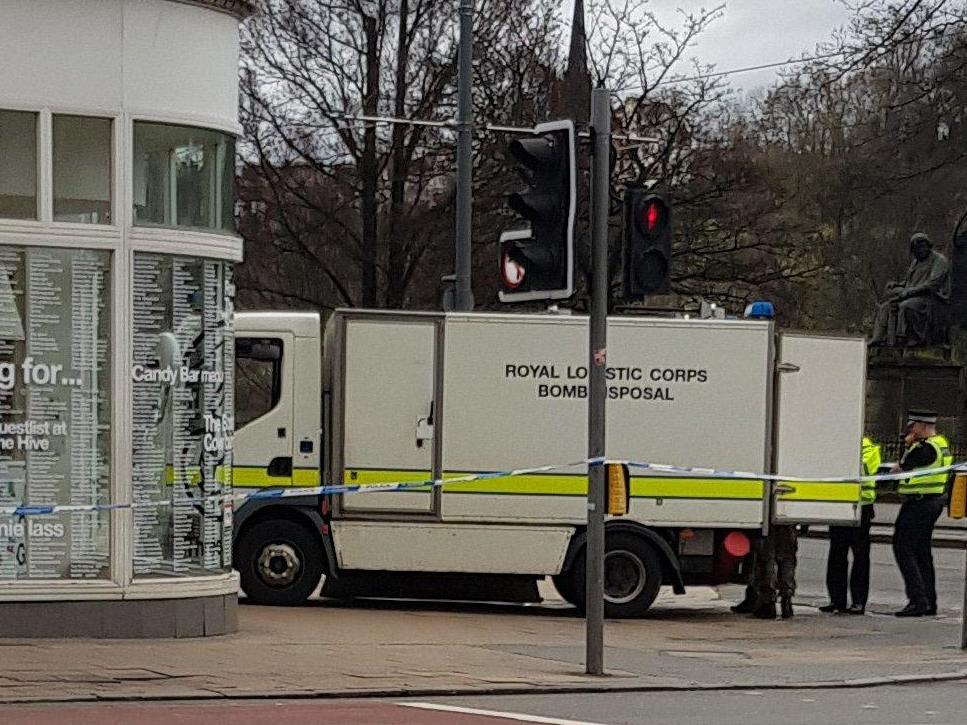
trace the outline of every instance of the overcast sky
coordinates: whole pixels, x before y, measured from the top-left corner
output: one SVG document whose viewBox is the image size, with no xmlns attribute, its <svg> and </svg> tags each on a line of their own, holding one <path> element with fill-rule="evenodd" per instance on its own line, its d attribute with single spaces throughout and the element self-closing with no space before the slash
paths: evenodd
<svg viewBox="0 0 967 725">
<path fill-rule="evenodd" d="M 833 31 L 847 23 L 849 13 L 841 0 L 726 0 L 724 14 L 699 37 L 691 55 L 704 63 L 714 63 L 719 71 L 782 61 L 813 51 L 817 44 L 828 39 Z M 718 5 L 717 0 L 649 0 L 653 11 L 663 23 L 676 23 L 678 9 L 693 13 L 703 7 L 710 8 Z M 734 87 L 748 90 L 771 82 L 775 77 L 775 70 L 735 74 L 729 78 Z M 563 0 L 563 11 L 569 19 L 573 10 L 573 0 Z M 686 66 L 681 69 L 683 73 L 689 72 Z"/>
</svg>

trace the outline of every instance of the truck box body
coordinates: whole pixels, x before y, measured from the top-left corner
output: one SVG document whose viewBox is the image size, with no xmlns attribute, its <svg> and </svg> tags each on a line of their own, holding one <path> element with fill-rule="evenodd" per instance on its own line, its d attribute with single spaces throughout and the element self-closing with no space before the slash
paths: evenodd
<svg viewBox="0 0 967 725">
<path fill-rule="evenodd" d="M 429 478 L 570 463 L 587 458 L 587 319 L 538 315 L 455 315 L 416 317 L 402 326 L 392 315 L 336 315 L 328 323 L 343 330 L 325 356 L 334 369 L 345 368 L 344 390 L 333 390 L 335 416 L 342 413 L 344 435 L 330 465 L 331 480 L 370 482 Z M 768 466 L 770 421 L 768 409 L 773 349 L 770 323 L 615 319 L 609 325 L 607 440 L 608 457 L 761 472 Z M 431 514 L 437 504 L 441 521 L 585 522 L 587 469 L 583 466 L 550 473 L 448 485 L 438 497 L 432 492 L 381 493 L 342 497 L 341 513 L 402 508 Z M 634 477 L 630 516 L 648 523 L 761 527 L 764 502 L 761 482 Z M 433 437 L 417 446 L 417 420 L 428 416 L 432 401 L 435 408 Z M 709 503 L 699 511 L 689 500 L 697 495 Z"/>
<path fill-rule="evenodd" d="M 246 480 L 256 481 L 258 468 L 290 447 L 292 474 L 261 485 L 304 485 L 318 449 L 307 444 L 322 412 L 322 483 L 364 484 L 431 480 L 559 464 L 559 470 L 392 491 L 344 494 L 333 498 L 328 528 L 335 563 L 344 571 L 560 575 L 573 567 L 586 520 L 587 465 L 569 466 L 587 458 L 588 326 L 587 317 L 532 314 L 438 313 L 338 310 L 326 323 L 320 373 L 318 330 L 286 338 L 287 313 L 275 314 L 280 332 L 272 336 L 270 314 L 236 316 L 237 337 L 285 339 L 281 374 L 280 396 L 289 395 L 293 414 L 283 437 L 286 412 L 277 407 L 241 428 L 236 437 L 236 462 L 248 454 Z M 607 366 L 607 455 L 609 459 L 797 477 L 858 477 L 865 390 L 865 345 L 863 339 L 777 334 L 769 321 L 609 318 Z M 728 531 L 746 531 L 751 538 L 775 523 L 812 522 L 851 524 L 859 519 L 859 483 L 768 481 L 766 477 L 659 471 L 631 465 L 629 513 L 608 525 L 652 538 L 680 582 L 689 571 L 710 576 Z"/>
<path fill-rule="evenodd" d="M 587 456 L 587 318 L 545 315 L 338 313 L 330 318 L 325 366 L 339 372 L 332 380 L 334 447 L 328 466 L 329 480 L 362 483 L 425 479 L 578 462 Z M 609 321 L 608 362 L 607 457 L 733 471 L 764 472 L 772 468 L 774 422 L 781 437 L 775 453 L 780 472 L 793 476 L 858 476 L 857 442 L 862 434 L 864 382 L 862 340 L 781 336 L 800 370 L 782 375 L 782 413 L 774 415 L 772 400 L 776 350 L 772 323 L 759 321 L 614 318 Z M 538 522 L 580 524 L 586 520 L 586 466 L 555 472 L 448 485 L 438 493 L 430 490 L 343 496 L 339 511 L 347 515 L 372 511 L 402 511 L 435 515 L 442 521 Z M 760 528 L 769 508 L 762 480 L 656 475 L 633 467 L 630 518 L 646 524 Z M 796 520 L 853 518 L 853 506 L 833 507 L 782 509 Z M 431 405 L 435 414 L 419 439 L 419 421 L 430 419 Z M 836 491 L 849 498 L 852 491 L 837 485 Z"/>
</svg>

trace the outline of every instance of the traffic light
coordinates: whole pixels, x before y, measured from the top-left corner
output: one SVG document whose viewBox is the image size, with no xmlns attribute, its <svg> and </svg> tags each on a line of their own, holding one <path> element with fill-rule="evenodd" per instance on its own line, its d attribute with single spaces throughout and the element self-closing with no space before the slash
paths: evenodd
<svg viewBox="0 0 967 725">
<path fill-rule="evenodd" d="M 671 206 L 663 194 L 638 189 L 627 189 L 624 199 L 623 287 L 625 298 L 635 299 L 649 295 L 664 294 L 670 292 L 671 247 L 672 243 Z"/>
<path fill-rule="evenodd" d="M 500 237 L 500 267 L 502 287 L 498 298 L 504 302 L 567 298 L 573 294 L 573 236 L 575 212 L 575 137 L 573 121 L 567 120 L 540 124 L 534 128 L 534 136 L 513 140 L 508 150 L 519 165 L 519 171 L 527 184 L 526 190 L 508 195 L 508 206 L 530 224 L 528 228 L 504 232 Z"/>
</svg>

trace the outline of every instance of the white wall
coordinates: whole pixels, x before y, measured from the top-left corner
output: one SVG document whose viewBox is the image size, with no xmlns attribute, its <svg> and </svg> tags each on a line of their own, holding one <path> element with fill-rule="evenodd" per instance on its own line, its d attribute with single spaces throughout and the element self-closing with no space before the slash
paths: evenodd
<svg viewBox="0 0 967 725">
<path fill-rule="evenodd" d="M 168 0 L 1 0 L 0 15 L 0 108 L 50 108 L 55 111 L 98 114 L 122 112 L 227 129 L 237 129 L 238 19 L 228 14 Z"/>
</svg>

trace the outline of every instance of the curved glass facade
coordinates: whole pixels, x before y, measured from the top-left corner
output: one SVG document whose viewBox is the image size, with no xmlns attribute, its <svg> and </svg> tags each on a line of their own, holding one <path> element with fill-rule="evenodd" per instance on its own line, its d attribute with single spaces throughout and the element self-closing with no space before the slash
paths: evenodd
<svg viewBox="0 0 967 725">
<path fill-rule="evenodd" d="M 131 378 L 133 383 L 132 476 L 134 511 L 134 576 L 154 576 L 223 572 L 231 567 L 231 518 L 229 512 L 232 478 L 231 442 L 234 429 L 234 338 L 232 333 L 233 289 L 230 266 L 225 262 L 180 256 L 136 253 L 134 257 L 134 292 Z"/>
<path fill-rule="evenodd" d="M 236 630 L 238 576 L 231 568 L 234 359 L 232 265 L 242 260 L 242 240 L 234 231 L 234 151 L 238 122 L 239 20 L 254 7 L 249 0 L 129 0 L 86 3 L 82 13 L 69 0 L 55 0 L 36 13 L 24 2 L 0 2 L 0 315 L 0 636 L 169 637 L 207 636 Z"/>
<path fill-rule="evenodd" d="M 0 109 L 0 596 L 5 583 L 90 580 L 125 586 L 175 577 L 225 575 L 231 571 L 232 438 L 234 431 L 234 361 L 232 261 L 221 238 L 233 230 L 234 138 L 225 132 L 127 119 Z M 116 157 L 123 123 L 127 125 L 131 142 L 130 232 L 118 214 Z M 184 230 L 196 235 L 185 242 Z"/>
<path fill-rule="evenodd" d="M 112 422 L 110 254 L 103 251 L 0 245 L 0 506 L 100 506 L 111 503 L 111 442 Z M 0 580 L 109 578 L 110 572 L 110 517 L 107 510 L 20 515 L 8 513 L 0 516 Z"/>
</svg>

